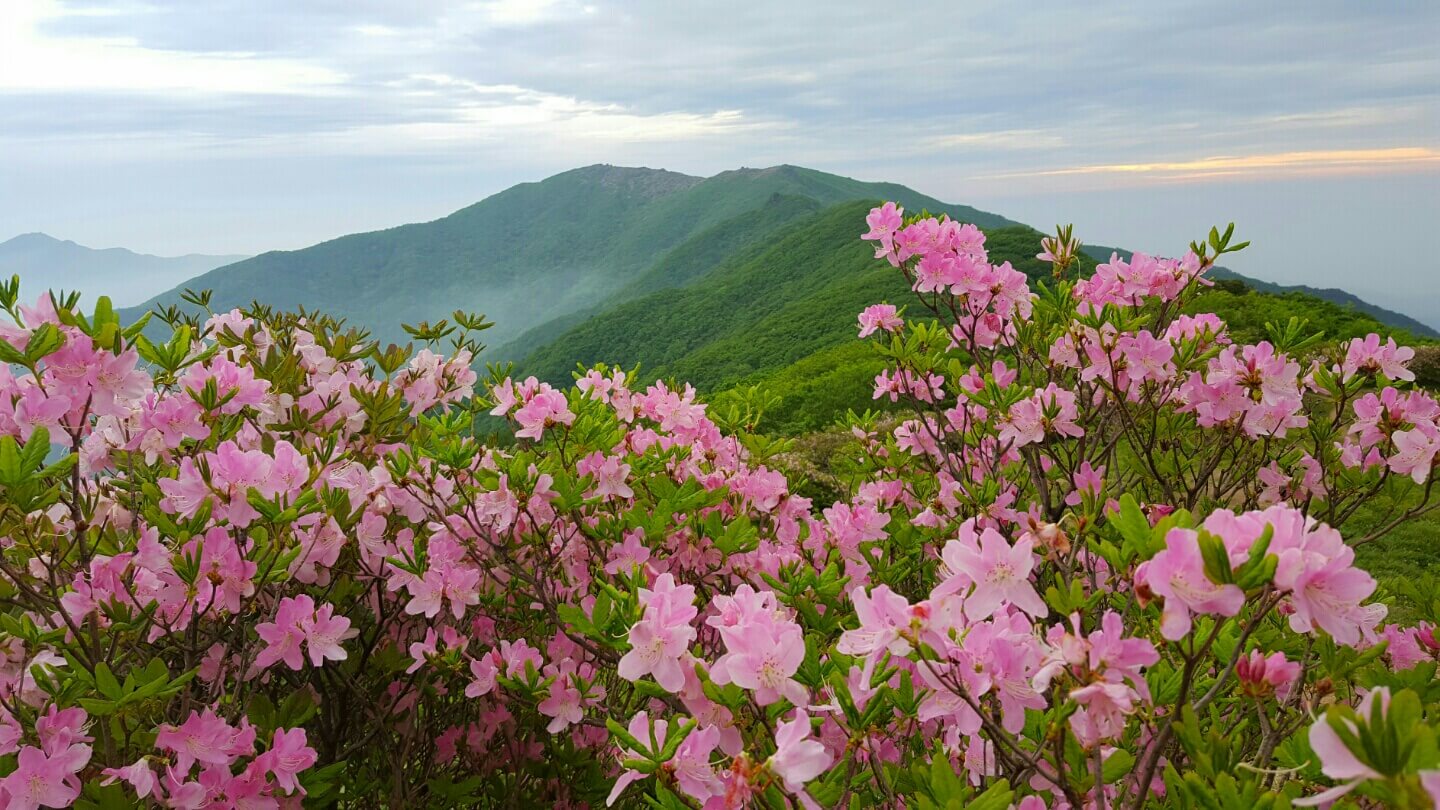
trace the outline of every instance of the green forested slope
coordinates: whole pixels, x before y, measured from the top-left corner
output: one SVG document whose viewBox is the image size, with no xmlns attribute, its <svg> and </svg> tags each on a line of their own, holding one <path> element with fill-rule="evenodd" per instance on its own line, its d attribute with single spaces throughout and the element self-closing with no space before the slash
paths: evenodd
<svg viewBox="0 0 1440 810">
<path fill-rule="evenodd" d="M 856 313 L 866 305 L 884 300 L 904 305 L 911 293 L 898 271 L 873 258 L 873 248 L 857 238 L 864 228 L 864 217 L 875 201 L 860 201 L 834 206 L 781 232 L 760 254 L 722 263 L 703 277 L 682 288 L 655 293 L 615 306 L 577 325 L 524 359 L 520 371 L 554 381 L 565 381 L 578 362 L 587 365 L 600 361 L 629 366 L 639 363 L 649 374 L 671 374 L 706 389 L 715 389 L 759 373 L 781 368 L 820 350 L 854 338 Z M 1009 261 L 1032 278 L 1042 278 L 1050 269 L 1034 257 L 1040 235 L 1024 225 L 988 229 L 986 242 L 993 262 Z"/>
<path fill-rule="evenodd" d="M 813 198 L 776 192 L 758 208 L 745 212 L 701 231 L 662 256 L 656 263 L 628 285 L 594 304 L 534 327 L 491 352 L 490 360 L 501 361 L 522 358 L 538 347 L 545 345 L 608 308 L 659 290 L 683 285 L 711 271 L 722 263 L 742 261 L 763 251 L 772 236 L 797 220 L 818 213 L 822 206 Z"/>
</svg>

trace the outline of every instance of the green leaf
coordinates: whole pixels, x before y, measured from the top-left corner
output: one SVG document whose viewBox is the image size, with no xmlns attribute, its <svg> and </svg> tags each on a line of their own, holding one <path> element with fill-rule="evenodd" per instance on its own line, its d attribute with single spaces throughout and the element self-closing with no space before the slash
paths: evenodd
<svg viewBox="0 0 1440 810">
<path fill-rule="evenodd" d="M 43 324 L 32 333 L 26 347 L 24 355 L 27 365 L 33 365 L 45 357 L 62 347 L 65 342 L 65 337 L 54 324 L 48 322 Z"/>
<path fill-rule="evenodd" d="M 1123 549 L 1146 559 L 1150 556 L 1151 536 L 1151 526 L 1133 495 L 1127 494 L 1121 495 L 1119 512 L 1110 512 L 1110 522 L 1120 533 L 1124 541 Z"/>
<path fill-rule="evenodd" d="M 1112 784 L 1130 772 L 1135 762 L 1134 754 L 1123 748 L 1117 748 L 1104 761 L 1101 768 L 1101 777 L 1104 784 Z"/>
<path fill-rule="evenodd" d="M 640 754 L 650 754 L 648 746 L 644 745 L 615 720 L 606 718 L 606 726 L 611 734 L 623 747 Z"/>
<path fill-rule="evenodd" d="M 1204 565 L 1204 569 L 1207 577 L 1217 584 L 1233 584 L 1235 580 L 1235 575 L 1230 562 L 1227 549 L 1220 538 L 1202 530 L 1198 535 L 1198 541 Z"/>
<path fill-rule="evenodd" d="M 28 360 L 25 354 L 16 349 L 8 340 L 0 339 L 0 360 L 8 364 L 25 365 L 29 364 Z"/>
<path fill-rule="evenodd" d="M 95 667 L 94 674 L 97 687 L 101 693 L 111 700 L 118 701 L 124 696 L 124 691 L 109 666 L 104 662 L 98 662 Z"/>
</svg>

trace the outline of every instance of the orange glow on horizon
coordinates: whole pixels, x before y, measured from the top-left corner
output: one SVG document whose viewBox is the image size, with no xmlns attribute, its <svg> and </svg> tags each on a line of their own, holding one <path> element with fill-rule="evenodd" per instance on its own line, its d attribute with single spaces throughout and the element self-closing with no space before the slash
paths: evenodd
<svg viewBox="0 0 1440 810">
<path fill-rule="evenodd" d="M 1045 177 L 1087 175 L 1116 175 L 1149 176 L 1172 181 L 1216 179 L 1249 175 L 1294 175 L 1351 174 L 1369 171 L 1391 171 L 1401 168 L 1440 168 L 1440 151 L 1426 147 L 1399 147 L 1395 148 L 1340 150 L 1318 150 L 1244 156 L 1215 156 L 1195 160 L 1091 165 L 1045 170 L 989 175 L 992 178 Z"/>
</svg>

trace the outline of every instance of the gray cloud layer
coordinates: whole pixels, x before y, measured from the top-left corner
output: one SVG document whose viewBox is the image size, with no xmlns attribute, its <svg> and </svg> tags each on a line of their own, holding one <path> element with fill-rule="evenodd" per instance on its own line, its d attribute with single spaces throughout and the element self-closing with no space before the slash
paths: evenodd
<svg viewBox="0 0 1440 810">
<path fill-rule="evenodd" d="M 737 166 L 792 162 L 873 179 L 895 179 L 947 199 L 1021 210 L 1047 210 L 1042 201 L 1121 188 L 1185 195 L 1198 184 L 1254 183 L 1383 184 L 1440 171 L 1440 3 L 1183 1 L 1058 3 L 610 2 L 603 0 L 148 0 L 8 0 L 0 9 L 0 196 L 0 233 L 36 229 L 158 252 L 245 251 L 297 246 L 339 233 L 439 215 L 512 183 L 595 161 L 658 166 L 703 174 Z M 1118 206 L 1110 239 L 1137 237 Z"/>
</svg>

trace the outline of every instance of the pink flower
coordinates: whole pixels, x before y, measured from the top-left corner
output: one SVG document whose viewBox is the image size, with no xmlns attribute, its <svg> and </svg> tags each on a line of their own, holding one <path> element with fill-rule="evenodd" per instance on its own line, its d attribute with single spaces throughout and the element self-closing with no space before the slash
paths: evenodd
<svg viewBox="0 0 1440 810">
<path fill-rule="evenodd" d="M 522 637 L 513 642 L 506 640 L 501 640 L 497 656 L 504 665 L 504 672 L 507 677 L 518 679 L 525 679 L 531 669 L 538 673 L 544 667 L 544 660 L 540 651 L 533 647 Z"/>
<path fill-rule="evenodd" d="M 1410 476 L 1417 484 L 1424 484 L 1429 477 L 1434 466 L 1436 453 L 1440 450 L 1440 430 L 1428 424 L 1421 424 L 1412 429 L 1395 432 L 1392 437 L 1397 451 L 1387 460 L 1391 470 L 1398 474 Z"/>
<path fill-rule="evenodd" d="M 1283 652 L 1275 652 L 1266 657 L 1260 650 L 1252 650 L 1249 654 L 1238 659 L 1235 666 L 1235 673 L 1245 693 L 1259 698 L 1277 693 L 1282 698 L 1300 674 L 1300 665 L 1287 659 Z"/>
<path fill-rule="evenodd" d="M 681 790 L 703 804 L 712 798 L 725 795 L 724 787 L 710 763 L 710 758 L 720 739 L 721 731 L 711 725 L 694 730 L 681 742 L 674 755 L 663 767 L 674 775 Z M 664 748 L 670 725 L 664 720 L 651 721 L 647 712 L 642 711 L 633 716 L 626 730 L 637 740 L 646 745 L 654 740 L 653 754 Z M 613 805 L 629 785 L 646 777 L 643 773 L 626 769 L 616 781 L 606 801 L 607 806 Z M 642 754 L 622 747 L 619 752 L 621 759 L 643 758 Z"/>
<path fill-rule="evenodd" d="M 912 645 L 900 634 L 910 626 L 912 608 L 904 597 L 894 593 L 886 584 L 873 589 L 868 595 L 862 587 L 853 588 L 850 595 L 855 614 L 860 622 L 860 628 L 845 631 L 835 648 L 842 654 L 865 657 L 862 680 L 868 683 L 875 662 L 887 652 L 893 655 L 907 655 Z"/>
<path fill-rule="evenodd" d="M 326 602 L 315 613 L 313 618 L 301 618 L 301 629 L 305 636 L 306 646 L 312 665 L 321 667 L 325 660 L 346 660 L 347 654 L 340 642 L 355 635 L 357 631 L 350 630 L 350 620 L 342 616 L 334 616 L 334 605 Z"/>
<path fill-rule="evenodd" d="M 902 318 L 898 316 L 896 306 L 888 304 L 875 304 L 868 307 L 859 314 L 858 319 L 860 328 L 859 337 L 864 339 L 878 330 L 889 332 L 896 332 L 903 326 L 904 322 Z"/>
<path fill-rule="evenodd" d="M 613 544 L 608 553 L 608 560 L 603 569 L 612 576 L 623 573 L 628 574 L 637 566 L 642 566 L 650 559 L 651 551 L 642 541 L 643 530 L 637 529 L 626 533 L 621 543 Z"/>
<path fill-rule="evenodd" d="M 1047 435 L 1058 434 L 1072 438 L 1084 436 L 1084 430 L 1075 422 L 1078 418 L 1077 399 L 1074 393 L 1051 383 L 1046 388 L 1036 390 L 1035 395 L 1017 402 L 999 421 L 999 437 L 1002 442 L 1012 443 L 1015 448 L 1044 441 Z"/>
<path fill-rule="evenodd" d="M 471 682 L 466 686 L 465 693 L 466 697 L 475 698 L 488 694 L 496 687 L 499 669 L 493 654 L 487 654 L 478 659 L 472 659 L 469 665 L 472 678 Z"/>
<path fill-rule="evenodd" d="M 298 774 L 312 767 L 318 761 L 318 753 L 308 745 L 306 731 L 302 728 L 289 729 L 276 728 L 270 749 L 255 759 L 256 765 L 273 776 L 279 787 L 289 793 L 293 793 L 300 787 L 296 778 Z"/>
<path fill-rule="evenodd" d="M 576 471 L 581 475 L 593 475 L 595 479 L 594 487 L 587 495 L 605 500 L 616 499 L 628 499 L 634 496 L 633 490 L 626 482 L 631 470 L 631 465 L 623 462 L 619 456 L 608 456 L 597 451 L 584 458 L 577 464 Z"/>
<path fill-rule="evenodd" d="M 630 649 L 619 661 L 617 673 L 631 682 L 650 674 L 664 689 L 677 693 L 684 686 L 684 675 L 681 662 L 698 633 L 689 623 L 698 613 L 693 604 L 695 590 L 691 585 L 676 585 L 671 574 L 665 573 L 657 579 L 653 590 L 640 589 L 640 603 L 645 606 L 642 618 L 632 626 L 629 632 Z"/>
<path fill-rule="evenodd" d="M 574 671 L 562 671 L 551 684 L 544 699 L 537 705 L 537 709 L 542 715 L 552 718 L 545 729 L 550 733 L 555 734 L 572 725 L 580 723 L 583 719 L 586 696 L 579 681 L 579 677 Z"/>
<path fill-rule="evenodd" d="M 899 207 L 893 202 L 887 201 L 881 206 L 873 209 L 867 214 L 866 222 L 870 229 L 860 237 L 865 240 L 888 240 L 903 224 L 903 208 Z"/>
<path fill-rule="evenodd" d="M 1050 236 L 1042 237 L 1041 243 L 1042 251 L 1035 256 L 1039 260 L 1062 265 L 1067 265 L 1079 252 L 1082 242 L 1070 235 L 1067 227 L 1063 236 Z"/>
<path fill-rule="evenodd" d="M 1235 516 L 1225 511 L 1214 512 L 1205 522 L 1206 529 L 1222 537 L 1233 558 L 1248 553 L 1248 547 L 1269 525 L 1274 530 L 1269 552 L 1278 558 L 1273 584 L 1277 590 L 1289 595 L 1289 626 L 1297 632 L 1309 633 L 1319 626 L 1341 644 L 1355 646 L 1375 623 L 1370 609 L 1360 604 L 1375 591 L 1376 583 L 1371 576 L 1354 566 L 1354 552 L 1336 529 L 1317 522 L 1292 507 L 1277 504 L 1262 511 Z"/>
<path fill-rule="evenodd" d="M 787 790 L 797 794 L 802 792 L 805 784 L 823 773 L 833 763 L 833 757 L 823 744 L 810 738 L 811 726 L 809 717 L 803 709 L 797 709 L 791 720 L 779 723 L 776 733 L 776 752 L 768 761 L 769 766 L 782 780 Z"/>
<path fill-rule="evenodd" d="M 896 232 L 903 226 L 903 208 L 898 207 L 895 203 L 886 201 L 883 206 L 872 209 L 865 219 L 870 229 L 862 235 L 861 239 L 880 242 L 875 253 L 875 258 L 888 258 L 892 264 L 896 266 L 909 255 L 892 256 Z"/>
<path fill-rule="evenodd" d="M 1073 506 L 1080 506 L 1086 497 L 1095 498 L 1103 491 L 1104 483 L 1105 467 L 1093 468 L 1090 461 L 1082 462 L 1080 468 L 1073 474 L 1073 481 L 1075 489 L 1066 495 L 1065 504 Z"/>
<path fill-rule="evenodd" d="M 263 622 L 256 625 L 256 632 L 267 645 L 256 657 L 255 666 L 260 669 L 268 668 L 277 661 L 283 661 L 290 668 L 298 671 L 305 663 L 301 653 L 301 642 L 307 647 L 312 666 L 322 666 L 325 660 L 344 660 L 347 654 L 339 642 L 354 635 L 348 618 L 333 615 L 334 606 L 326 602 L 317 612 L 310 596 L 303 594 L 296 597 L 287 597 L 281 600 L 273 622 Z"/>
<path fill-rule="evenodd" d="M 1148 331 L 1141 330 L 1131 334 L 1123 335 L 1119 341 L 1117 347 L 1126 360 L 1126 369 L 1131 379 L 1137 381 L 1151 380 L 1157 382 L 1166 382 L 1174 376 L 1175 370 L 1172 361 L 1175 353 L 1174 348 L 1168 340 L 1158 339 Z"/>
<path fill-rule="evenodd" d="M 724 796 L 724 787 L 716 776 L 710 761 L 713 753 L 721 741 L 722 731 L 714 726 L 706 726 L 691 732 L 681 744 L 667 766 L 673 772 L 682 791 L 698 801 L 705 802 L 714 796 Z"/>
<path fill-rule="evenodd" d="M 429 569 L 420 578 L 412 578 L 406 585 L 413 598 L 405 605 L 405 612 L 412 615 L 422 614 L 429 618 L 433 618 L 440 613 L 446 601 L 450 602 L 450 612 L 457 619 L 463 618 L 467 606 L 478 604 L 481 573 L 478 569 L 449 558 L 431 557 Z"/>
<path fill-rule="evenodd" d="M 1345 357 L 1340 367 L 1343 381 L 1348 381 L 1361 372 L 1379 373 L 1392 380 L 1414 381 L 1415 375 L 1405 367 L 1414 357 L 1415 353 L 1410 347 L 1399 347 L 1392 337 L 1381 346 L 1379 334 L 1371 333 L 1363 338 L 1355 338 L 1347 344 Z"/>
<path fill-rule="evenodd" d="M 987 528 L 976 538 L 973 519 L 961 526 L 960 539 L 947 542 L 942 555 L 950 576 L 932 595 L 932 600 L 963 591 L 966 583 L 974 584 L 964 602 L 965 614 L 974 622 L 990 617 L 1004 604 L 1010 604 L 1035 617 L 1045 616 L 1049 610 L 1030 581 L 1030 574 L 1036 562 L 1032 549 L 1034 540 L 1027 536 L 1012 546 L 995 530 Z"/>
<path fill-rule="evenodd" d="M 69 400 L 61 394 L 48 395 L 37 386 L 33 385 L 26 387 L 14 405 L 11 416 L 18 427 L 20 439 L 28 441 L 35 429 L 43 427 L 53 436 L 59 433 L 62 421 L 72 406 Z"/>
<path fill-rule="evenodd" d="M 147 760 L 143 758 L 130 765 L 120 768 L 107 768 L 102 771 L 106 778 L 102 781 L 102 785 L 108 785 L 113 784 L 117 781 L 123 781 L 129 784 L 135 791 L 138 798 L 143 799 L 149 796 L 153 792 L 157 792 L 157 779 Z"/>
<path fill-rule="evenodd" d="M 203 713 L 192 711 L 188 719 L 179 727 L 167 724 L 160 726 L 155 743 L 156 747 L 175 752 L 175 768 L 182 774 L 188 773 L 193 764 L 228 766 L 234 758 L 252 752 L 256 731 L 242 720 L 242 726 L 239 730 L 231 726 L 207 707 Z"/>
<path fill-rule="evenodd" d="M 74 776 L 89 761 L 90 753 L 88 746 L 77 746 L 81 751 L 69 751 L 53 756 L 31 746 L 25 746 L 19 751 L 17 768 L 0 781 L 0 791 L 8 795 L 10 810 L 35 810 L 40 807 L 59 808 L 70 807 L 80 793 L 80 782 Z"/>
<path fill-rule="evenodd" d="M 763 706 L 777 701 L 783 696 L 799 707 L 808 702 L 808 692 L 792 678 L 805 657 L 804 635 L 801 626 L 777 613 L 772 594 L 757 595 L 749 585 L 741 585 L 734 598 L 719 596 L 714 603 L 720 615 L 706 621 L 719 630 L 728 651 L 711 667 L 711 678 L 718 685 L 733 683 L 745 689 L 755 691 L 757 703 Z"/>
<path fill-rule="evenodd" d="M 1327 712 L 1316 719 L 1310 728 L 1308 736 L 1311 748 L 1320 759 L 1322 772 L 1334 780 L 1345 780 L 1342 784 L 1318 794 L 1293 801 L 1296 806 L 1311 806 L 1328 805 L 1351 791 L 1365 780 L 1383 778 L 1380 774 L 1365 764 L 1348 748 L 1332 725 L 1332 721 L 1345 725 L 1352 734 L 1358 734 L 1360 729 L 1354 720 Z M 1367 722 L 1375 700 L 1380 700 L 1383 711 L 1389 700 L 1388 688 L 1380 687 L 1365 695 L 1358 707 L 1357 714 L 1363 724 Z"/>
<path fill-rule="evenodd" d="M 1206 574 L 1196 532 L 1179 528 L 1170 530 L 1166 537 L 1166 548 L 1138 567 L 1135 576 L 1136 583 L 1147 585 L 1153 593 L 1164 598 L 1161 629 L 1163 637 L 1172 641 L 1183 638 L 1192 626 L 1191 613 L 1235 616 L 1244 604 L 1244 592 L 1235 584 L 1218 584 L 1210 580 Z"/>
<path fill-rule="evenodd" d="M 574 423 L 575 415 L 568 409 L 568 403 L 564 394 L 542 383 L 539 391 L 515 413 L 515 418 L 522 428 L 515 433 L 516 437 L 529 438 L 539 442 L 545 430 L 559 424 L 568 425 Z"/>
</svg>

